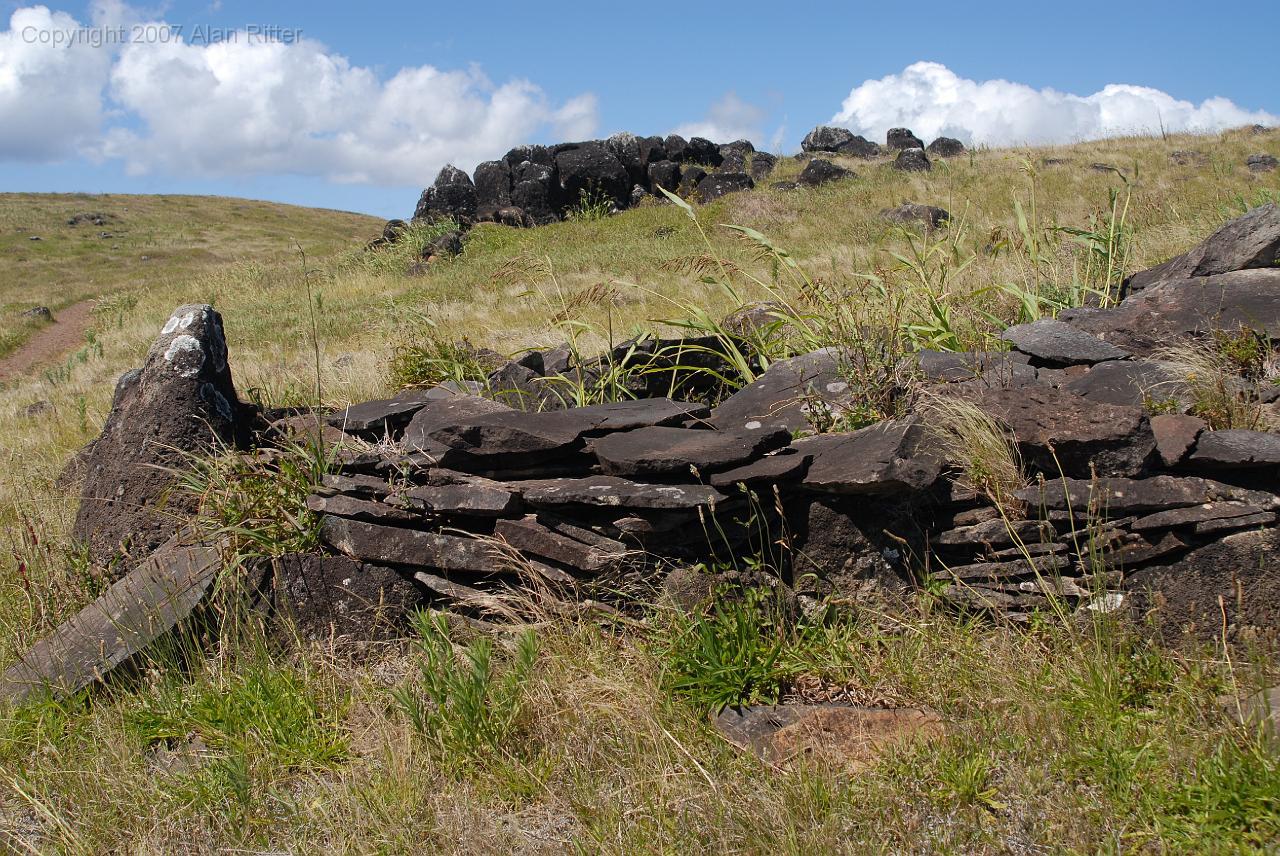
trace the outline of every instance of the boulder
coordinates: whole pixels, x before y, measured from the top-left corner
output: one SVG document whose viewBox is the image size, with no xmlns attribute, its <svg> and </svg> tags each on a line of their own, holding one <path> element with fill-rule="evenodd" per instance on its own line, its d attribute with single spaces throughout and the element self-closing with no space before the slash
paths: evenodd
<svg viewBox="0 0 1280 856">
<path fill-rule="evenodd" d="M 663 149 L 667 159 L 680 163 L 685 163 L 689 161 L 689 142 L 681 136 L 673 134 L 667 136 L 663 142 Z"/>
<path fill-rule="evenodd" d="M 1153 285 L 1169 280 L 1209 276 L 1241 270 L 1257 268 L 1274 268 L 1280 255 L 1280 207 L 1273 202 L 1253 209 L 1242 216 L 1231 220 L 1190 251 L 1128 278 L 1124 283 L 1126 294 L 1135 294 Z"/>
<path fill-rule="evenodd" d="M 387 640 L 403 636 L 411 612 L 424 606 L 426 600 L 411 581 L 392 569 L 358 562 L 345 556 L 329 556 L 313 554 L 288 554 L 271 560 L 273 569 L 272 597 L 276 611 L 289 620 L 301 639 L 325 643 L 335 639 L 368 640 Z"/>
<path fill-rule="evenodd" d="M 697 182 L 696 189 L 696 194 L 700 201 L 707 203 L 731 193 L 754 188 L 754 182 L 750 176 L 745 173 L 737 172 L 716 172 L 707 175 Z"/>
<path fill-rule="evenodd" d="M 692 198 L 697 191 L 698 186 L 704 178 L 708 175 L 707 171 L 698 165 L 690 164 L 681 167 L 678 195 L 686 199 Z"/>
<path fill-rule="evenodd" d="M 803 169 L 797 181 L 802 185 L 812 187 L 838 180 L 851 177 L 856 177 L 854 173 L 829 161 L 821 159 L 814 159 Z"/>
<path fill-rule="evenodd" d="M 927 439 L 920 425 L 910 420 L 889 420 L 849 433 L 820 435 L 797 440 L 792 446 L 798 453 L 813 456 L 802 484 L 808 489 L 830 493 L 878 496 L 903 495 L 925 490 L 934 484 L 940 475 L 942 462 L 927 450 Z"/>
<path fill-rule="evenodd" d="M 886 136 L 886 147 L 892 150 L 917 149 L 924 150 L 924 143 L 908 129 L 899 127 L 889 129 Z"/>
<path fill-rule="evenodd" d="M 775 168 L 777 161 L 777 157 L 766 152 L 755 152 L 750 156 L 749 167 L 749 172 L 752 178 L 756 182 L 760 182 L 769 176 Z"/>
<path fill-rule="evenodd" d="M 677 191 L 680 183 L 680 165 L 669 159 L 648 164 L 647 169 L 648 186 L 656 193 L 659 187 L 663 188 L 673 193 Z"/>
<path fill-rule="evenodd" d="M 107 566 L 125 549 L 134 560 L 147 555 L 175 533 L 184 519 L 192 517 L 198 505 L 197 496 L 174 488 L 174 473 L 189 469 L 191 456 L 203 455 L 248 441 L 249 420 L 233 386 L 222 319 L 210 305 L 193 304 L 178 307 L 164 324 L 141 369 L 128 372 L 117 383 L 110 413 L 100 435 L 80 455 L 83 477 L 81 501 L 72 530 L 72 539 L 86 546 L 93 563 Z"/>
<path fill-rule="evenodd" d="M 526 144 L 511 149 L 502 159 L 512 171 L 514 175 L 518 175 L 520 166 L 527 163 L 538 164 L 550 167 L 554 165 L 554 156 L 547 146 L 532 144 Z"/>
<path fill-rule="evenodd" d="M 441 218 L 453 219 L 464 225 L 468 225 L 475 221 L 478 204 L 476 187 L 467 173 L 450 164 L 445 166 L 438 174 L 433 185 L 423 191 L 414 213 L 414 220 L 429 220 Z"/>
<path fill-rule="evenodd" d="M 941 207 L 906 202 L 895 208 L 882 209 L 879 215 L 890 222 L 899 223 L 909 223 L 918 222 L 924 224 L 928 230 L 939 228 L 947 224 L 951 218 L 950 213 Z"/>
<path fill-rule="evenodd" d="M 956 139 L 947 137 L 939 137 L 932 141 L 926 149 L 928 155 L 945 158 L 958 156 L 964 154 L 966 150 L 962 142 Z"/>
<path fill-rule="evenodd" d="M 1158 632 L 1165 640 L 1222 643 L 1224 636 L 1228 642 L 1256 642 L 1268 646 L 1280 638 L 1280 531 L 1270 528 L 1259 531 L 1238 532 L 1192 551 L 1173 562 L 1144 568 L 1128 575 L 1125 582 L 1134 612 L 1151 618 Z"/>
<path fill-rule="evenodd" d="M 1177 341 L 1202 337 L 1214 330 L 1235 330 L 1244 327 L 1266 334 L 1274 341 L 1280 340 L 1280 269 L 1255 269 L 1163 281 L 1125 299 L 1114 309 L 1073 309 L 1060 313 L 1059 319 L 1078 329 L 1091 333 L 1137 356 L 1146 356 Z"/>
<path fill-rule="evenodd" d="M 1086 479 L 1092 475 L 1132 477 L 1142 473 L 1155 452 L 1155 441 L 1146 415 L 1141 408 L 1092 402 L 1064 391 L 1045 387 L 1031 386 L 1018 389 L 986 389 L 971 393 L 976 405 L 1011 429 L 1024 461 L 1052 478 L 1062 475 Z"/>
<path fill-rule="evenodd" d="M 838 152 L 841 146 L 853 141 L 854 137 L 851 131 L 844 128 L 829 126 L 817 126 L 804 137 L 801 144 L 802 152 Z"/>
<path fill-rule="evenodd" d="M 755 151 L 754 146 L 750 141 L 742 139 L 730 143 L 719 145 L 719 151 L 721 159 L 720 168 L 721 172 L 746 172 L 749 158 Z"/>
<path fill-rule="evenodd" d="M 397 243 L 407 230 L 409 225 L 403 220 L 399 219 L 391 219 L 385 224 L 382 234 L 382 238 L 386 243 L 391 244 Z"/>
<path fill-rule="evenodd" d="M 590 143 L 557 154 L 555 159 L 559 184 L 559 198 L 564 208 L 572 208 L 581 204 L 583 199 L 602 194 L 620 208 L 626 206 L 632 185 L 626 169 L 609 150 L 602 145 Z"/>
<path fill-rule="evenodd" d="M 904 148 L 900 150 L 892 165 L 897 169 L 903 171 L 927 171 L 931 170 L 931 164 L 922 148 Z"/>
<path fill-rule="evenodd" d="M 553 165 L 524 160 L 518 167 L 513 168 L 513 184 L 511 192 L 511 201 L 513 206 L 518 207 L 536 226 L 559 220 L 559 210 L 556 197 L 557 188 L 555 169 Z"/>
<path fill-rule="evenodd" d="M 691 477 L 691 470 L 703 475 L 741 465 L 786 445 L 790 440 L 790 432 L 783 429 L 770 431 L 732 432 L 655 426 L 631 431 L 613 433 L 594 441 L 590 446 L 606 475 L 646 478 L 666 478 Z"/>
<path fill-rule="evenodd" d="M 709 140 L 699 137 L 694 137 L 689 140 L 685 155 L 685 161 L 709 168 L 713 168 L 721 166 L 723 159 L 718 146 Z"/>
<path fill-rule="evenodd" d="M 474 172 L 474 182 L 476 190 L 478 209 L 488 208 L 499 209 L 511 205 L 512 173 L 511 167 L 506 161 L 488 161 L 478 164 Z"/>
<path fill-rule="evenodd" d="M 429 241 L 423 249 L 422 254 L 425 259 L 442 258 L 451 258 L 461 254 L 463 250 L 463 243 L 462 232 L 455 230 L 451 230 L 435 237 Z"/>
<path fill-rule="evenodd" d="M 647 151 L 643 156 L 640 147 L 640 138 L 630 132 L 621 132 L 613 135 L 604 141 L 604 146 L 625 169 L 630 183 L 644 185 L 647 178 Z"/>
<path fill-rule="evenodd" d="M 1276 157 L 1266 153 L 1259 153 L 1248 156 L 1246 160 L 1246 165 L 1249 171 L 1257 173 L 1275 171 L 1280 164 Z"/>
<path fill-rule="evenodd" d="M 1033 358 L 1033 364 L 1054 367 L 1074 365 L 1087 365 L 1126 358 L 1128 354 L 1116 346 L 1055 319 L 1044 318 L 1033 322 L 1016 325 L 1005 330 L 1001 337 L 1019 351 Z"/>
</svg>

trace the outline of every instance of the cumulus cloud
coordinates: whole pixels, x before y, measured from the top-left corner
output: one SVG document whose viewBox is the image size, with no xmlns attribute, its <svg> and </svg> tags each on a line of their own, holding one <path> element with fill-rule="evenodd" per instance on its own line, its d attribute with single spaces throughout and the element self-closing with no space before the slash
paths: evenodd
<svg viewBox="0 0 1280 856">
<path fill-rule="evenodd" d="M 882 140 L 890 127 L 907 126 L 926 140 L 940 136 L 956 137 L 969 144 L 1003 145 L 1064 143 L 1127 134 L 1157 133 L 1162 129 L 1172 132 L 1208 132 L 1249 124 L 1280 125 L 1280 117 L 1263 111 L 1249 111 L 1220 96 L 1197 103 L 1179 99 L 1155 88 L 1125 84 L 1109 84 L 1098 92 L 1084 96 L 1002 80 L 976 81 L 963 78 L 936 62 L 916 62 L 900 73 L 864 82 L 853 89 L 832 121 L 870 139 Z"/>
<path fill-rule="evenodd" d="M 686 138 L 701 137 L 717 142 L 725 142 L 741 139 L 756 141 L 763 139 L 762 127 L 767 113 L 761 108 L 744 100 L 730 92 L 711 105 L 705 118 L 699 121 L 684 123 L 670 131 Z"/>
<path fill-rule="evenodd" d="M 0 159 L 35 161 L 54 160 L 73 153 L 96 136 L 104 119 L 103 89 L 112 60 L 110 52 L 85 41 L 71 42 L 70 34 L 80 30 L 80 24 L 69 15 L 39 6 L 19 9 L 10 16 L 8 29 L 0 33 Z M 59 34 L 66 43 L 54 44 L 54 34 Z"/>
<path fill-rule="evenodd" d="M 312 40 L 280 41 L 241 32 L 219 42 L 192 44 L 179 37 L 74 48 L 19 44 L 21 26 L 73 30 L 80 25 L 67 14 L 36 7 L 17 11 L 0 46 L 0 158 L 60 157 L 75 152 L 123 162 L 130 173 L 162 172 L 214 176 L 274 173 L 321 176 L 334 181 L 391 185 L 423 183 L 447 162 L 467 168 L 542 134 L 578 138 L 591 135 L 598 121 L 595 97 L 585 93 L 557 105 L 535 84 L 522 78 L 495 84 L 477 67 L 449 70 L 426 65 L 402 69 L 386 80 Z M 94 13 L 118 21 L 137 15 L 114 0 L 103 0 Z"/>
</svg>

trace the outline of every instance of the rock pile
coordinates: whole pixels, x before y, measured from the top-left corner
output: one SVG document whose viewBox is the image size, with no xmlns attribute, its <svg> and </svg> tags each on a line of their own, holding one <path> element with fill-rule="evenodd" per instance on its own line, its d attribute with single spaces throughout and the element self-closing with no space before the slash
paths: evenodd
<svg viewBox="0 0 1280 856">
<path fill-rule="evenodd" d="M 719 145 L 698 136 L 688 140 L 678 135 L 642 137 L 624 133 L 602 140 L 556 144 L 551 146 L 527 145 L 510 150 L 502 159 L 479 164 L 471 177 L 453 165 L 443 168 L 431 186 L 424 190 L 414 213 L 414 219 L 454 219 L 465 227 L 478 222 L 498 222 L 521 227 L 553 223 L 584 204 L 605 204 L 618 211 L 638 204 L 646 197 L 660 195 L 658 188 L 686 193 L 699 201 L 709 201 L 730 192 L 751 188 L 772 171 L 776 157 L 759 151 L 747 139 Z"/>
</svg>

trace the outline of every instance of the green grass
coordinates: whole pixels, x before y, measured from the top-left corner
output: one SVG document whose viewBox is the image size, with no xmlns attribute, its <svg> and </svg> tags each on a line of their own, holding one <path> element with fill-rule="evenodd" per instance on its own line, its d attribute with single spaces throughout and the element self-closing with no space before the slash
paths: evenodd
<svg viewBox="0 0 1280 856">
<path fill-rule="evenodd" d="M 232 849 L 337 852 L 1266 852 L 1280 846 L 1277 749 L 1238 719 L 1231 699 L 1279 681 L 1273 652 L 1163 651 L 1110 624 L 1084 626 L 1047 614 L 1028 627 L 1000 626 L 931 611 L 927 597 L 917 610 L 892 619 L 870 613 L 779 629 L 748 606 L 719 605 L 702 624 L 655 610 L 623 628 L 551 616 L 498 633 L 480 658 L 474 635 L 437 639 L 431 676 L 454 675 L 433 699 L 421 669 L 428 652 L 407 641 L 351 651 L 227 635 L 177 657 L 154 656 L 136 676 L 67 702 L 0 712 L 0 829 L 20 850 L 169 852 Z M 411 275 L 408 255 L 360 253 L 381 224 L 369 218 L 227 200 L 132 197 L 5 196 L 0 241 L 4 304 L 14 309 L 105 295 L 92 338 L 56 366 L 0 390 L 0 661 L 7 662 L 101 587 L 67 537 L 76 498 L 54 484 L 61 467 L 102 425 L 116 376 L 139 362 L 171 309 L 180 302 L 211 301 L 225 316 L 235 380 L 244 395 L 269 404 L 338 405 L 390 392 L 398 353 L 420 347 L 419 375 L 453 365 L 457 341 L 507 354 L 568 341 L 586 355 L 642 331 L 710 330 L 741 301 L 784 298 L 791 329 L 766 358 L 830 340 L 868 349 L 856 367 L 870 392 L 893 381 L 894 356 L 907 346 L 988 347 L 1003 324 L 1045 314 L 1189 247 L 1247 207 L 1277 195 L 1276 174 L 1248 174 L 1243 157 L 1259 149 L 1280 154 L 1278 139 L 1233 132 L 1207 138 L 1124 139 L 1037 151 L 979 151 L 922 174 L 900 174 L 883 162 L 851 164 L 860 177 L 807 191 L 738 193 L 698 210 L 697 224 L 675 205 L 655 206 L 523 231 L 483 223 L 468 234 L 464 255 Z M 940 745 L 900 747 L 855 776 L 813 759 L 781 773 L 726 745 L 705 717 L 723 702 L 777 697 L 931 707 L 949 723 Z M 313 537 L 307 519 L 288 520 L 315 469 L 299 459 L 292 478 L 276 484 L 245 462 L 224 461 L 204 479 L 221 527 L 252 525 L 243 552 L 266 554 Z M 877 212 L 906 200 L 946 206 L 957 222 L 932 236 L 883 223 Z M 465 766 L 453 763 L 438 737 L 453 728 L 479 735 L 491 709 L 515 724 Z M 127 253 L 62 224 L 70 214 L 117 204 Z M 1008 461 L 987 426 L 980 426 L 970 477 L 999 495 Z M 471 703 L 427 726 L 438 700 L 488 699 L 510 673 L 523 676 L 504 704 Z M 1242 338 L 1221 356 L 1255 374 L 1256 356 Z M 1202 148 L 1208 166 L 1176 167 L 1169 150 Z M 540 653 L 524 670 L 513 642 L 529 630 Z M 619 375 L 605 389 L 564 390 L 566 397 L 617 395 L 628 379 Z M 1124 166 L 1130 181 L 1087 169 L 1096 160 Z M 894 404 L 869 394 L 862 419 Z M 775 178 L 790 178 L 801 166 L 784 158 Z M 402 699 L 422 700 L 421 729 Z M 1044 156 L 1070 158 L 1068 166 L 1039 167 Z M 854 334 L 877 321 L 883 338 Z"/>
<path fill-rule="evenodd" d="M 224 197 L 8 193 L 0 194 L 0 266 L 6 274 L 0 278 L 0 357 L 18 346 L 36 326 L 15 317 L 20 311 L 43 304 L 56 311 L 86 298 L 98 298 L 124 291 L 158 290 L 240 259 L 269 265 L 294 254 L 296 240 L 315 254 L 328 254 L 372 238 L 380 232 L 382 222 L 364 215 Z M 104 226 L 86 222 L 69 226 L 68 220 L 85 213 L 106 214 Z"/>
</svg>

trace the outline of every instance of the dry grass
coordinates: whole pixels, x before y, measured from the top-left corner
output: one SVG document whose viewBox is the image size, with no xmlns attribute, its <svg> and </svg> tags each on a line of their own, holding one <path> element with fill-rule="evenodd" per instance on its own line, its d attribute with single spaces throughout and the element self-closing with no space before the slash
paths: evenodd
<svg viewBox="0 0 1280 856">
<path fill-rule="evenodd" d="M 639 632 L 602 632 L 590 623 L 558 622 L 539 629 L 543 653 L 527 687 L 526 716 L 509 751 L 461 772 L 414 736 L 386 693 L 411 670 L 406 650 L 393 645 L 358 663 L 319 648 L 285 653 L 262 645 L 229 646 L 185 672 L 164 661 L 142 678 L 87 700 L 0 715 L 0 827 L 35 851 L 205 852 L 241 847 L 338 852 L 831 852 L 1227 851 L 1276 843 L 1275 757 L 1214 701 L 1223 691 L 1276 680 L 1273 664 L 1231 671 L 1213 655 L 1180 658 L 1113 640 L 1096 646 L 1063 627 L 981 628 L 924 612 L 892 632 L 844 624 L 791 647 L 788 668 L 793 680 L 939 709 L 955 726 L 942 749 L 903 751 L 855 779 L 817 764 L 783 775 L 736 754 L 664 686 L 663 663 Z M 757 229 L 789 251 L 822 294 L 857 301 L 858 318 L 893 317 L 914 335 L 979 347 L 1028 304 L 995 285 L 1009 284 L 1046 301 L 1061 295 L 1085 263 L 1079 246 L 1053 226 L 1087 229 L 1120 179 L 1087 166 L 1105 160 L 1129 173 L 1132 266 L 1145 267 L 1183 250 L 1277 188 L 1275 175 L 1247 173 L 1243 158 L 1261 148 L 1280 155 L 1280 139 L 1234 132 L 1211 138 L 1125 139 L 1031 152 L 984 151 L 940 165 L 929 175 L 897 173 L 885 163 L 852 163 L 860 178 L 814 190 L 733 195 L 700 211 L 703 224 L 736 223 Z M 418 277 L 326 252 L 376 235 L 372 220 L 328 221 L 307 249 L 318 329 L 323 403 L 338 404 L 386 392 L 393 348 L 429 333 L 510 352 L 567 340 L 573 323 L 584 351 L 656 325 L 679 305 L 699 305 L 711 316 L 735 308 L 721 285 L 705 283 L 675 262 L 708 252 L 695 226 L 672 205 L 524 231 L 481 225 L 470 234 L 465 254 Z M 75 500 L 53 486 L 59 470 L 102 424 L 115 377 L 137 363 L 173 305 L 210 300 L 224 313 L 238 388 L 269 403 L 314 403 L 316 370 L 302 266 L 281 241 L 277 261 L 187 265 L 123 291 L 137 300 L 101 317 L 94 342 L 53 371 L 0 388 L 0 661 L 8 661 L 93 591 L 66 539 Z M 340 736 L 344 752 L 320 758 L 248 729 L 213 751 L 181 736 L 156 743 L 137 728 L 137 715 L 184 694 L 246 703 L 240 678 L 257 674 L 280 710 L 321 722 Z M 46 266 L 31 297 L 17 297 L 23 265 L 6 262 L 5 302 L 52 303 L 59 276 L 74 282 L 66 299 L 115 292 L 139 272 L 85 250 L 77 262 Z M 946 206 L 964 225 L 914 239 L 876 216 L 905 200 Z M 770 281 L 769 265 L 734 232 L 711 227 L 713 250 L 727 265 Z M 6 196 L 6 253 L 47 249 L 16 231 L 46 209 Z M 1176 166 L 1169 150 L 1205 150 L 1209 166 Z M 203 207 L 187 202 L 182 217 L 196 231 Z M 742 299 L 768 297 L 739 276 Z M 783 159 L 776 179 L 791 178 L 801 165 Z M 1036 212 L 1021 229 L 1013 201 L 1028 211 Z M 1068 158 L 1066 166 L 1040 167 L 1043 157 Z M 153 199 L 158 224 L 167 203 Z"/>
</svg>

